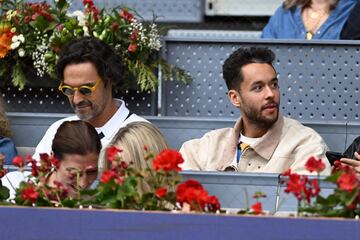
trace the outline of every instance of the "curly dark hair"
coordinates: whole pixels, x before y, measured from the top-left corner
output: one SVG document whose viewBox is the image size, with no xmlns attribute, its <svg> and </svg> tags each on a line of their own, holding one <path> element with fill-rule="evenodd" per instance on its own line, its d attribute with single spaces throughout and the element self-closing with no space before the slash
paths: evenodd
<svg viewBox="0 0 360 240">
<path fill-rule="evenodd" d="M 233 89 L 235 90 L 239 90 L 239 87 L 243 80 L 243 75 L 241 70 L 243 66 L 252 63 L 266 63 L 272 66 L 272 64 L 275 58 L 275 54 L 270 50 L 271 49 L 259 47 L 260 48 L 253 47 L 249 48 L 240 48 L 231 54 L 225 61 L 223 67 L 223 77 L 229 90 Z"/>
<path fill-rule="evenodd" d="M 117 54 L 113 48 L 104 42 L 98 39 L 91 37 L 85 37 L 76 39 L 67 44 L 60 52 L 59 59 L 56 65 L 56 73 L 59 79 L 63 81 L 64 75 L 64 70 L 68 64 L 74 64 L 90 62 L 93 63 L 96 68 L 98 74 L 104 82 L 105 87 L 109 83 L 116 83 L 116 85 L 121 86 L 125 80 L 123 79 L 124 73 L 124 66 L 122 58 Z"/>
</svg>

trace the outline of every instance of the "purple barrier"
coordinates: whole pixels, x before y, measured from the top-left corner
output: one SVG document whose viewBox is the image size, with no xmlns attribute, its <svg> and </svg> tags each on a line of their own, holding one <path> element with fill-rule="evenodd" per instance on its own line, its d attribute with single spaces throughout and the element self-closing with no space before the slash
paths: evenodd
<svg viewBox="0 0 360 240">
<path fill-rule="evenodd" d="M 120 239 L 144 239 L 148 240 L 157 239 L 242 239 L 286 240 L 297 239 L 306 240 L 310 239 L 345 240 L 353 240 L 360 239 L 360 222 L 356 220 L 340 219 L 289 218 L 246 216 L 212 215 L 202 214 L 178 214 L 163 212 L 146 212 L 103 210 L 92 210 L 37 208 L 7 207 L 0 207 L 0 239 L 24 240 L 29 239 L 43 239 L 50 240 L 59 239 L 63 240 Z"/>
</svg>

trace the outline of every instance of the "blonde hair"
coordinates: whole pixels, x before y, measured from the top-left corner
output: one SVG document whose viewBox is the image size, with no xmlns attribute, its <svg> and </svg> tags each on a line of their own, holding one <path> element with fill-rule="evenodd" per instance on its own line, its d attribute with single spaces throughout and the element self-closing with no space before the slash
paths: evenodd
<svg viewBox="0 0 360 240">
<path fill-rule="evenodd" d="M 7 117 L 4 104 L 2 99 L 0 97 L 0 137 L 10 137 L 12 134 L 10 127 L 9 121 Z"/>
<path fill-rule="evenodd" d="M 121 154 L 122 160 L 128 163 L 133 163 L 134 167 L 140 169 L 144 169 L 149 166 L 152 162 L 147 162 L 144 158 L 147 153 L 151 153 L 155 156 L 163 150 L 170 148 L 164 137 L 158 128 L 154 125 L 150 123 L 146 122 L 133 122 L 122 128 L 118 132 L 113 139 L 110 145 L 113 145 L 122 150 Z M 106 159 L 104 168 L 109 170 L 109 164 Z M 145 149 L 146 146 L 147 152 Z"/>
<path fill-rule="evenodd" d="M 286 10 L 287 9 L 293 8 L 297 6 L 301 6 L 301 8 L 305 8 L 310 6 L 312 0 L 285 0 L 283 4 L 283 6 Z M 330 10 L 331 10 L 335 9 L 337 5 L 339 0 L 328 0 L 330 6 Z"/>
</svg>

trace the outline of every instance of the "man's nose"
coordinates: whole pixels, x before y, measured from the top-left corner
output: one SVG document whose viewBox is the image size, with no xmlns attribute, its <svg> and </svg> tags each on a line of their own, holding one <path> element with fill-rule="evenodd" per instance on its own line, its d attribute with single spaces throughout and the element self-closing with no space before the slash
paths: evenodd
<svg viewBox="0 0 360 240">
<path fill-rule="evenodd" d="M 266 94 L 266 98 L 273 98 L 275 95 L 275 91 L 277 91 L 269 86 L 268 85 L 265 89 L 266 93 L 264 94 Z"/>
<path fill-rule="evenodd" d="M 73 101 L 75 105 L 81 102 L 82 100 L 83 102 L 84 96 L 84 95 L 79 92 L 81 91 L 75 90 L 73 97 L 72 95 Z"/>
</svg>

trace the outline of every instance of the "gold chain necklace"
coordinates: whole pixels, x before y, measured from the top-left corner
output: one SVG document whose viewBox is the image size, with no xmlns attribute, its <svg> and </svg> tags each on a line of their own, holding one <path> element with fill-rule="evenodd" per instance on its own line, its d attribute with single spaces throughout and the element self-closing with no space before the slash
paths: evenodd
<svg viewBox="0 0 360 240">
<path fill-rule="evenodd" d="M 322 11 L 322 13 L 318 13 L 317 11 L 312 11 L 314 12 L 310 13 L 310 8 L 307 8 L 304 17 L 304 23 L 306 30 L 305 39 L 307 40 L 311 40 L 315 34 L 316 31 L 319 27 L 319 25 L 321 21 L 327 12 L 328 11 Z M 317 20 L 311 24 L 310 25 L 310 20 L 312 19 Z"/>
</svg>

